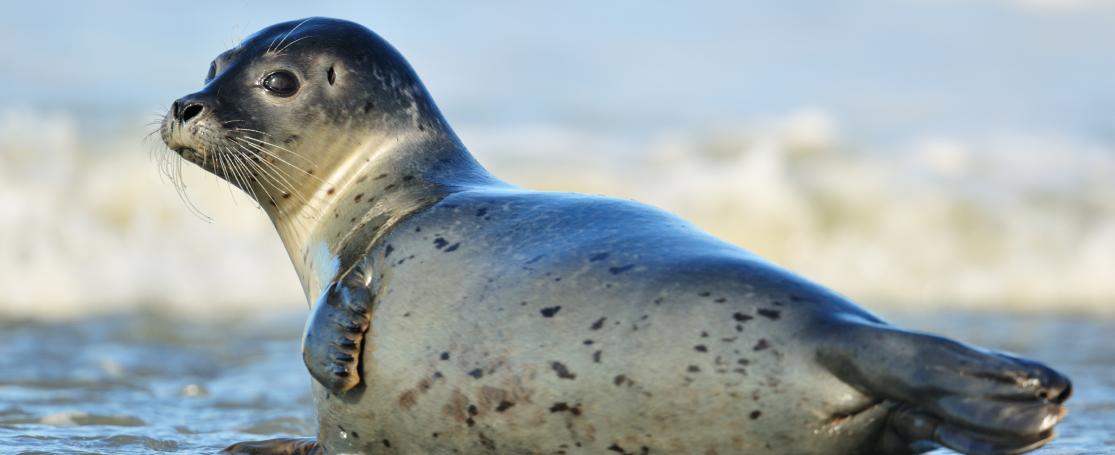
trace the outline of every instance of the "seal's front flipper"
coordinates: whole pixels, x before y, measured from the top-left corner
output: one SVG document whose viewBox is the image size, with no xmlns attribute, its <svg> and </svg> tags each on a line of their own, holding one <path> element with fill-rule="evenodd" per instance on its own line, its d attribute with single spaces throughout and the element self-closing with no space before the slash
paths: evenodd
<svg viewBox="0 0 1115 455">
<path fill-rule="evenodd" d="M 341 394 L 355 388 L 360 382 L 360 364 L 365 333 L 369 326 L 373 300 L 369 278 L 359 266 L 327 286 L 312 310 L 305 327 L 302 346 L 304 362 L 312 376 L 334 394 Z"/>
<path fill-rule="evenodd" d="M 1065 414 L 1063 404 L 1071 394 L 1071 383 L 1067 377 L 1037 362 L 968 346 L 942 337 L 905 331 L 886 325 L 850 322 L 837 324 L 827 330 L 832 335 L 818 352 L 819 358 L 836 376 L 870 395 L 899 404 L 890 415 L 889 426 L 907 441 L 930 441 L 964 453 L 1003 454 L 1021 453 L 1040 446 L 1053 438 L 1053 428 Z"/>
<path fill-rule="evenodd" d="M 234 444 L 223 450 L 221 453 L 227 455 L 321 455 L 325 453 L 313 438 L 283 438 L 260 441 L 245 442 Z"/>
</svg>

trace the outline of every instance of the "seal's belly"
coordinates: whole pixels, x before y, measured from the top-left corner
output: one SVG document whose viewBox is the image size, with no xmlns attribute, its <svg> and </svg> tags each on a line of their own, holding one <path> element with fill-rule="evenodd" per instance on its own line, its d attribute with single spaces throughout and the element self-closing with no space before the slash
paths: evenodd
<svg viewBox="0 0 1115 455">
<path fill-rule="evenodd" d="M 364 386 L 340 399 L 318 391 L 322 442 L 339 450 L 389 450 L 405 453 L 474 452 L 525 453 L 620 450 L 631 454 L 653 449 L 658 453 L 777 451 L 792 453 L 832 450 L 858 443 L 854 433 L 869 434 L 874 427 L 833 428 L 834 418 L 863 408 L 869 400 L 817 366 L 810 342 L 798 337 L 814 313 L 808 301 L 791 295 L 771 296 L 759 280 L 753 283 L 695 271 L 668 275 L 621 253 L 591 255 L 582 263 L 561 258 L 528 258 L 499 266 L 477 266 L 475 259 L 457 264 L 451 242 L 439 248 L 432 241 L 426 257 L 410 248 L 395 247 L 392 256 L 404 261 L 383 277 L 386 284 L 375 310 L 365 347 Z"/>
</svg>

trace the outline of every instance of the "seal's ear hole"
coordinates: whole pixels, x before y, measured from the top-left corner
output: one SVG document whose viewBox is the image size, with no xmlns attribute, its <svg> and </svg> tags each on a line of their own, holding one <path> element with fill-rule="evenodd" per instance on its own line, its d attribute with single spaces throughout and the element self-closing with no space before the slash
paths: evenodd
<svg viewBox="0 0 1115 455">
<path fill-rule="evenodd" d="M 328 70 L 327 71 L 327 79 L 329 84 L 332 85 L 334 84 L 336 78 L 336 74 L 333 66 L 330 66 Z"/>
</svg>

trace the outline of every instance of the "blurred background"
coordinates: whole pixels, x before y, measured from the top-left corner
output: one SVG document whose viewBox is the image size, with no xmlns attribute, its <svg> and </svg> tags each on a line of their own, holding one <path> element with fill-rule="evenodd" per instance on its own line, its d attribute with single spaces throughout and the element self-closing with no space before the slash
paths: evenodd
<svg viewBox="0 0 1115 455">
<path fill-rule="evenodd" d="M 1115 4 L 1107 1 L 1042 0 L 855 2 L 716 2 L 650 6 L 637 2 L 572 2 L 548 7 L 505 2 L 424 5 L 335 1 L 321 6 L 296 2 L 72 3 L 62 7 L 40 2 L 8 4 L 0 25 L 0 243 L 0 313 L 39 317 L 70 316 L 147 305 L 185 306 L 189 311 L 257 307 L 298 310 L 306 304 L 276 235 L 262 212 L 240 193 L 230 196 L 225 184 L 186 166 L 189 196 L 212 221 L 192 214 L 148 158 L 161 144 L 142 140 L 173 99 L 199 89 L 211 58 L 267 24 L 312 15 L 336 16 L 363 23 L 387 38 L 409 58 L 466 144 L 492 170 L 511 182 L 533 189 L 584 191 L 633 198 L 668 209 L 721 236 L 868 304 L 1111 313 L 1115 306 Z"/>
<path fill-rule="evenodd" d="M 87 380 L 130 378 L 156 360 L 180 355 L 214 329 L 180 320 L 286 318 L 258 369 L 288 364 L 290 381 L 298 384 L 297 332 L 307 304 L 272 225 L 246 196 L 190 166 L 185 167 L 188 196 L 206 216 L 194 215 L 158 170 L 152 154 L 166 153 L 158 140 L 143 141 L 172 101 L 199 89 L 211 59 L 260 27 L 317 14 L 362 22 L 392 43 L 409 59 L 466 145 L 493 173 L 529 189 L 572 190 L 640 200 L 670 210 L 708 230 L 840 292 L 896 320 L 1029 354 L 1082 346 L 1047 344 L 1094 333 L 1088 353 L 1076 363 L 1082 375 L 1095 375 L 1093 422 L 1111 430 L 1114 355 L 1103 334 L 1115 313 L 1115 2 L 1109 0 L 592 2 L 586 0 L 527 5 L 517 2 L 6 2 L 0 15 L 0 321 L 13 359 L 7 373 L 35 384 L 54 373 L 27 369 L 18 359 L 42 354 L 38 340 L 55 332 L 78 333 L 72 343 L 109 343 L 124 351 L 88 355 Z M 5 415 L 0 401 L 0 430 L 8 443 L 36 434 L 56 437 L 58 424 L 105 425 L 80 415 L 118 416 L 98 405 L 35 409 L 28 403 Z M 161 378 L 168 394 L 168 410 L 180 410 L 175 397 L 213 394 L 214 400 L 236 400 L 213 391 L 231 364 L 204 363 L 227 346 L 176 358 L 214 370 L 190 370 Z M 312 426 L 302 389 L 251 401 L 274 411 L 276 403 L 290 407 L 275 427 L 249 418 L 234 430 L 251 434 L 306 434 Z M 153 437 L 147 427 L 126 444 L 182 450 L 189 445 L 178 440 L 191 420 L 164 428 L 170 436 Z M 944 320 L 907 315 L 944 310 L 972 315 Z M 178 354 L 152 354 L 147 350 L 156 340 Z M 112 341 L 113 333 L 144 333 L 150 336 Z M 213 447 L 234 436 L 214 432 Z"/>
</svg>

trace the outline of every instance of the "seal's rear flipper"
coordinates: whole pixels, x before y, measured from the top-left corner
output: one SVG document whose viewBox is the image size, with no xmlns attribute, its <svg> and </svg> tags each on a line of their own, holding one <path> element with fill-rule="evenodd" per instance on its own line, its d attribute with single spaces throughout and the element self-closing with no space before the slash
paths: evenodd
<svg viewBox="0 0 1115 455">
<path fill-rule="evenodd" d="M 329 284 L 313 308 L 305 326 L 302 347 L 304 361 L 311 375 L 331 392 L 339 395 L 352 389 L 360 383 L 360 363 L 362 355 L 364 336 L 369 327 L 373 296 L 369 288 L 370 281 L 361 267 L 355 267 L 337 281 Z"/>
<path fill-rule="evenodd" d="M 828 338 L 818 351 L 819 360 L 837 377 L 869 395 L 898 404 L 888 419 L 889 427 L 908 443 L 930 442 L 971 454 L 1015 454 L 1035 449 L 1053 438 L 1053 428 L 1065 414 L 1063 404 L 1071 394 L 1071 383 L 1067 377 L 1039 363 L 1001 353 L 974 348 L 942 337 L 905 331 L 887 325 L 845 321 L 827 328 Z"/>
<path fill-rule="evenodd" d="M 221 453 L 227 455 L 319 455 L 324 454 L 321 448 L 313 438 L 284 438 L 259 441 L 244 442 L 235 444 L 221 451 Z"/>
</svg>

